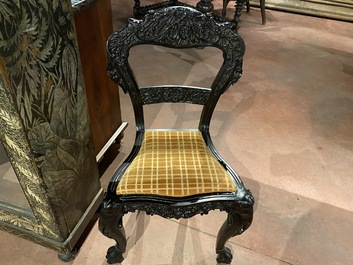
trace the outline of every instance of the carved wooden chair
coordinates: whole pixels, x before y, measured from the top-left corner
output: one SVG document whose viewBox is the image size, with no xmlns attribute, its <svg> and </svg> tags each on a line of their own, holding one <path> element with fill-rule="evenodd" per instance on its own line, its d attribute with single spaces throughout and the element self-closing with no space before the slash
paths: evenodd
<svg viewBox="0 0 353 265">
<path fill-rule="evenodd" d="M 240 19 L 241 12 L 243 8 L 243 3 L 246 2 L 246 8 L 247 12 L 250 12 L 250 0 L 235 0 L 236 2 L 234 20 L 238 21 L 239 23 Z M 266 23 L 266 17 L 265 4 L 265 0 L 260 0 L 260 7 L 262 19 L 262 24 L 265 25 Z M 229 0 L 223 0 L 222 16 L 225 17 L 226 15 L 226 11 L 228 4 L 231 1 Z"/>
<path fill-rule="evenodd" d="M 123 226 L 123 215 L 129 212 L 143 211 L 150 215 L 156 214 L 166 218 L 189 218 L 197 214 L 206 214 L 211 210 L 217 209 L 228 212 L 228 216 L 218 233 L 216 244 L 217 262 L 230 263 L 232 259 L 232 254 L 225 244 L 228 239 L 245 231 L 252 223 L 254 199 L 237 174 L 221 157 L 212 142 L 209 130 L 212 114 L 219 98 L 228 88 L 240 78 L 242 71 L 242 60 L 245 48 L 243 40 L 230 27 L 228 23 L 217 23 L 211 15 L 202 13 L 190 7 L 170 7 L 154 13 L 149 13 L 141 20 L 131 19 L 126 27 L 115 31 L 110 37 L 107 43 L 109 61 L 108 70 L 112 79 L 120 85 L 125 93 L 129 93 L 134 110 L 136 126 L 136 136 L 134 146 L 130 154 L 122 165 L 115 172 L 109 184 L 105 198 L 102 204 L 98 229 L 106 236 L 115 240 L 116 245 L 108 249 L 106 258 L 110 264 L 122 262 L 127 243 Z M 222 51 L 224 61 L 211 86 L 207 88 L 179 85 L 139 87 L 128 61 L 130 47 L 144 44 L 158 45 L 176 49 L 189 48 L 216 47 Z M 198 128 L 192 129 L 146 129 L 144 121 L 144 105 L 162 102 L 179 102 L 203 105 Z"/>
</svg>

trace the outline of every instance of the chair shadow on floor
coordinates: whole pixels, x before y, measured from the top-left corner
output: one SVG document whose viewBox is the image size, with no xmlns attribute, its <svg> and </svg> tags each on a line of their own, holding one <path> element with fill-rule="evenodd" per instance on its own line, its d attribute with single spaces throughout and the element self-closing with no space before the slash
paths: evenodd
<svg viewBox="0 0 353 265">
<path fill-rule="evenodd" d="M 353 257 L 351 253 L 351 247 L 353 244 L 353 238 L 349 235 L 353 235 L 353 212 L 337 207 L 310 199 L 297 197 L 302 202 L 306 201 L 305 205 L 307 209 L 298 215 L 289 234 L 286 246 L 281 254 L 280 259 L 288 262 L 291 264 L 353 264 Z"/>
<path fill-rule="evenodd" d="M 212 252 L 208 249 L 210 244 L 216 239 L 216 231 L 222 222 L 214 222 L 213 227 L 214 232 L 211 235 L 209 229 L 205 229 L 207 225 L 207 216 L 195 217 L 188 219 L 181 219 L 177 220 L 169 219 L 164 227 L 160 227 L 160 220 L 150 220 L 151 217 L 142 212 L 131 214 L 125 224 L 128 241 L 127 250 L 124 256 L 129 257 L 128 264 L 140 265 L 141 264 L 152 264 L 154 256 L 157 264 L 175 265 L 190 264 L 190 262 L 197 262 L 192 264 L 203 265 L 216 264 L 214 260 Z M 148 243 L 154 237 L 148 229 L 160 229 L 159 237 L 153 240 L 159 243 Z M 168 253 L 156 255 L 153 250 L 158 246 L 163 249 L 168 248 Z M 205 245 L 205 237 L 209 239 Z M 231 243 L 228 247 L 233 250 Z M 223 219 L 227 215 L 223 213 Z M 152 258 L 146 260 L 146 256 Z M 186 252 L 185 249 L 191 249 Z"/>
</svg>

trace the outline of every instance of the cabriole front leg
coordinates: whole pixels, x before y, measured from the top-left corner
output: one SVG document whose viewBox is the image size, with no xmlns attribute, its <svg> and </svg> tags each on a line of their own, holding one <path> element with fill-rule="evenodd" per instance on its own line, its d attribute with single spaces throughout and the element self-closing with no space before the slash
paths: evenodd
<svg viewBox="0 0 353 265">
<path fill-rule="evenodd" d="M 109 206 L 103 205 L 100 215 L 99 222 L 99 229 L 102 234 L 116 241 L 116 245 L 109 248 L 106 256 L 108 264 L 120 263 L 124 260 L 123 254 L 126 249 L 126 244 L 127 242 L 123 226 L 123 222 L 122 218 L 124 214 L 122 208 L 118 206 Z"/>
<path fill-rule="evenodd" d="M 240 213 L 236 211 L 229 212 L 227 219 L 223 224 L 218 232 L 216 245 L 217 261 L 219 263 L 224 263 L 229 264 L 232 260 L 232 254 L 229 248 L 225 247 L 225 243 L 231 238 L 244 232 L 250 225 L 252 221 L 252 210 L 248 210 L 250 211 L 244 213 Z"/>
</svg>

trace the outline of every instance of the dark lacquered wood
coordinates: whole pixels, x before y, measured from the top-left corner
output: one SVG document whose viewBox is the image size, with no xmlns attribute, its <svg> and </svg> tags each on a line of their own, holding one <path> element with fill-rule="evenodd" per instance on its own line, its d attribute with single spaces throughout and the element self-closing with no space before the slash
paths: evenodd
<svg viewBox="0 0 353 265">
<path fill-rule="evenodd" d="M 112 136 L 122 123 L 121 117 L 119 95 L 117 86 L 111 81 L 106 71 L 107 63 L 107 59 L 105 45 L 107 39 L 113 30 L 111 8 L 111 0 L 97 0 L 92 4 L 82 8 L 74 13 L 77 37 L 80 55 L 85 86 L 87 95 L 91 126 L 95 151 L 96 155 Z"/>
</svg>

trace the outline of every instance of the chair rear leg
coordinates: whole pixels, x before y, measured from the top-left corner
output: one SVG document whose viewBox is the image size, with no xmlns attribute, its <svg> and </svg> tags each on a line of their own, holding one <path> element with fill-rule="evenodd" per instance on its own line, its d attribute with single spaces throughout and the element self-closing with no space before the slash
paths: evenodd
<svg viewBox="0 0 353 265">
<path fill-rule="evenodd" d="M 252 211 L 248 213 L 229 212 L 227 219 L 223 224 L 218 232 L 216 245 L 217 261 L 219 263 L 223 263 L 230 264 L 232 260 L 232 254 L 229 248 L 225 247 L 225 243 L 232 237 L 240 234 L 244 232 L 250 225 L 252 221 Z"/>
<path fill-rule="evenodd" d="M 122 218 L 124 214 L 121 207 L 107 207 L 103 206 L 100 213 L 99 225 L 99 229 L 102 234 L 116 241 L 116 245 L 109 248 L 107 252 L 106 259 L 109 264 L 120 263 L 124 260 L 123 254 L 126 249 L 127 239 L 126 241 L 125 231 L 123 227 L 123 220 Z"/>
<path fill-rule="evenodd" d="M 262 17 L 262 24 L 265 25 L 266 23 L 266 17 L 265 4 L 265 0 L 260 0 L 261 15 Z"/>
<path fill-rule="evenodd" d="M 226 12 L 227 6 L 230 0 L 223 0 L 222 15 L 224 18 L 226 16 Z"/>
<path fill-rule="evenodd" d="M 240 20 L 241 12 L 242 12 L 244 5 L 244 1 L 246 0 L 236 0 L 235 9 L 234 19 L 237 24 L 238 29 L 240 24 Z"/>
</svg>

